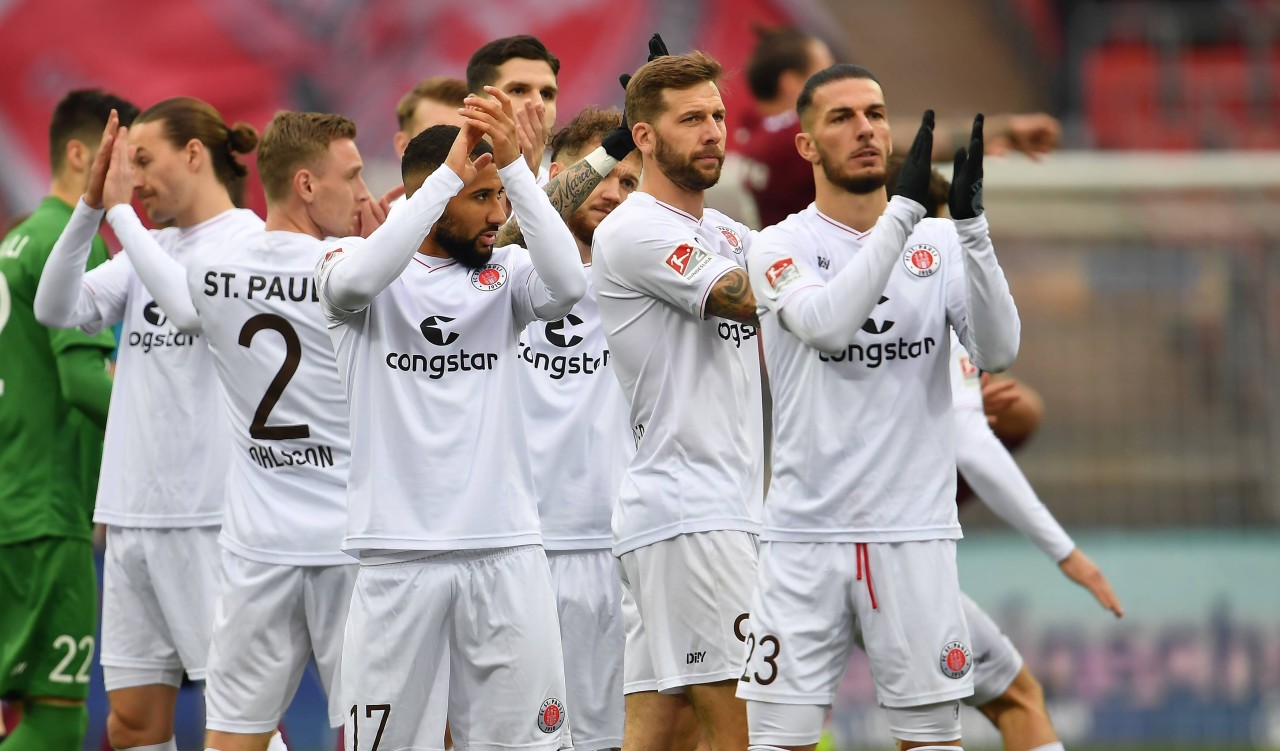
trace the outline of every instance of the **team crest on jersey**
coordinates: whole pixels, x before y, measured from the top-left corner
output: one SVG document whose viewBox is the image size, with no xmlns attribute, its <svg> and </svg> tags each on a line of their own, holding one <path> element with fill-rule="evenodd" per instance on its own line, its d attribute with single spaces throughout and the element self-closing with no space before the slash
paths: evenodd
<svg viewBox="0 0 1280 751">
<path fill-rule="evenodd" d="M 471 283 L 477 289 L 483 291 L 493 291 L 502 287 L 507 279 L 507 271 L 501 264 L 491 263 L 474 270 L 471 276 Z"/>
<path fill-rule="evenodd" d="M 933 246 L 926 244 L 915 244 L 907 248 L 903 256 L 903 264 L 909 272 L 920 278 L 926 278 L 935 274 L 940 267 L 941 256 L 939 251 Z"/>
<path fill-rule="evenodd" d="M 540 706 L 537 723 L 540 731 L 549 734 L 560 729 L 565 719 L 565 711 L 564 706 L 557 698 L 549 698 Z"/>
<path fill-rule="evenodd" d="M 799 280 L 801 273 L 790 256 L 774 262 L 765 272 L 765 278 L 775 296 Z"/>
<path fill-rule="evenodd" d="M 741 253 L 742 243 L 736 231 L 729 227 L 723 226 L 716 226 L 725 237 L 731 247 L 735 253 Z"/>
<path fill-rule="evenodd" d="M 681 244 L 666 258 L 664 263 L 675 272 L 687 280 L 691 280 L 711 262 L 711 254 L 695 244 Z"/>
<path fill-rule="evenodd" d="M 941 652 L 940 661 L 941 672 L 946 676 L 953 679 L 960 679 L 968 673 L 972 665 L 972 659 L 970 650 L 963 642 L 953 641 L 945 645 Z"/>
</svg>

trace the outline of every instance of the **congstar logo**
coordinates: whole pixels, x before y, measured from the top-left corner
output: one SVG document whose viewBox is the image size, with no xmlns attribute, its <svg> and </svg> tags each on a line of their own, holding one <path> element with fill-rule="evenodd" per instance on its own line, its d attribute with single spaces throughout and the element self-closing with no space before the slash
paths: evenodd
<svg viewBox="0 0 1280 751">
<path fill-rule="evenodd" d="M 457 340 L 459 336 L 456 332 L 447 332 L 441 328 L 442 324 L 452 323 L 456 318 L 444 316 L 429 316 L 420 323 L 420 330 L 426 340 L 435 346 L 448 346 Z"/>
<path fill-rule="evenodd" d="M 166 325 L 167 321 L 167 317 L 154 300 L 145 306 L 142 313 L 144 319 L 153 326 L 162 327 Z"/>
<path fill-rule="evenodd" d="M 886 320 L 881 323 L 877 323 L 874 319 L 868 318 L 861 327 L 862 331 L 874 335 L 887 333 L 894 326 L 894 321 Z M 889 297 L 881 296 L 878 301 L 877 306 L 889 301 Z"/>
<path fill-rule="evenodd" d="M 571 312 L 562 319 L 549 322 L 545 325 L 545 336 L 548 341 L 555 346 L 563 348 L 569 348 L 575 346 L 583 341 L 582 337 L 573 332 L 575 327 L 583 325 L 583 320 Z M 568 336 L 565 335 L 568 330 Z"/>
</svg>

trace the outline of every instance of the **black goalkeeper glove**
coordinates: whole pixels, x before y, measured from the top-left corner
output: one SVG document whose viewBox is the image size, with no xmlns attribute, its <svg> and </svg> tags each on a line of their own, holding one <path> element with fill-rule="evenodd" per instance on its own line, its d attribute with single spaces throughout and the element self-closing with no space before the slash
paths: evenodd
<svg viewBox="0 0 1280 751">
<path fill-rule="evenodd" d="M 649 51 L 649 55 L 646 61 L 650 62 L 659 57 L 666 56 L 670 54 L 659 33 L 653 34 L 648 43 Z"/>
<path fill-rule="evenodd" d="M 958 149 L 955 154 L 953 176 L 948 197 L 948 205 L 951 216 L 957 220 L 971 219 L 983 213 L 984 209 L 982 197 L 983 177 L 983 154 L 984 150 L 983 133 L 984 116 L 980 113 L 975 117 L 968 149 Z"/>
<path fill-rule="evenodd" d="M 934 110 L 925 110 L 921 124 L 904 162 L 892 195 L 900 195 L 927 207 L 932 165 L 931 160 L 934 123 Z"/>
</svg>

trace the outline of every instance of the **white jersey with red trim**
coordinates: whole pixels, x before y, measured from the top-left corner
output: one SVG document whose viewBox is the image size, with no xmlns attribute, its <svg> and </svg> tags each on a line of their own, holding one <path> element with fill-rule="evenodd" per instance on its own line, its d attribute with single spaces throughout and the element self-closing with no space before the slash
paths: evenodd
<svg viewBox="0 0 1280 751">
<path fill-rule="evenodd" d="M 623 479 L 613 517 L 615 555 L 682 534 L 733 529 L 758 534 L 763 492 L 763 432 L 757 328 L 720 318 L 704 318 L 705 301 L 715 283 L 731 270 L 745 267 L 751 230 L 714 210 L 706 209 L 701 220 L 641 192 L 636 192 L 600 223 L 593 240 L 593 276 L 603 326 L 620 383 L 630 403 L 630 424 L 638 450 Z"/>
<path fill-rule="evenodd" d="M 128 249 L 84 276 L 83 284 L 90 291 L 99 319 L 82 327 L 93 332 L 123 322 L 107 427 L 94 521 L 115 526 L 142 528 L 176 528 L 218 525 L 222 521 L 230 443 L 221 390 L 204 336 L 179 332 L 153 300 L 129 260 Z M 169 228 L 151 232 L 163 250 L 185 266 L 203 248 L 231 248 L 262 231 L 263 221 L 250 210 L 232 209 L 188 229 Z"/>
<path fill-rule="evenodd" d="M 220 540 L 225 548 L 249 560 L 282 565 L 332 565 L 356 562 L 340 550 L 346 523 L 346 485 L 350 456 L 347 401 L 313 281 L 314 269 L 329 243 L 298 232 L 269 231 L 241 243 L 203 248 L 187 266 L 188 286 L 224 390 L 233 443 L 228 482 L 228 500 Z"/>
<path fill-rule="evenodd" d="M 628 421 L 628 406 L 613 370 L 611 353 L 602 329 L 595 295 L 589 281 L 586 294 L 563 319 L 547 322 L 536 321 L 525 329 L 519 341 L 519 381 L 527 435 L 536 436 L 528 445 L 545 549 L 550 550 L 610 549 L 611 545 L 611 514 L 622 476 L 634 452 Z"/>
<path fill-rule="evenodd" d="M 527 251 L 517 245 L 495 249 L 488 264 L 475 270 L 452 260 L 415 254 L 405 271 L 366 307 L 354 312 L 336 309 L 320 294 L 350 408 L 351 464 L 348 481 L 348 518 L 345 551 L 438 551 L 492 548 L 542 543 L 516 382 L 517 343 L 521 330 L 536 318 L 528 286 L 535 271 Z M 315 275 L 322 286 L 342 254 L 360 246 L 361 238 L 343 238 L 324 258 Z"/>
<path fill-rule="evenodd" d="M 759 233 L 750 251 L 752 281 L 762 312 L 763 339 L 772 391 L 775 434 L 772 477 L 762 540 L 804 542 L 891 542 L 961 538 L 955 503 L 956 466 L 950 373 L 950 326 L 964 326 L 967 314 L 966 274 L 958 235 L 950 220 L 926 219 L 915 225 L 870 316 L 849 343 L 838 351 L 822 352 L 807 345 L 783 326 L 778 315 L 802 288 L 824 286 L 852 260 L 875 229 L 861 234 L 810 207 Z"/>
</svg>

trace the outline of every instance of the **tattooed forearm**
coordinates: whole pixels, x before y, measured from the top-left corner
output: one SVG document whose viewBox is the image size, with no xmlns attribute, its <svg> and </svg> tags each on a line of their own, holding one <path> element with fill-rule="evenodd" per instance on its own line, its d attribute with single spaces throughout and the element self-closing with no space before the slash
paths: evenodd
<svg viewBox="0 0 1280 751">
<path fill-rule="evenodd" d="M 552 205 L 566 222 L 581 205 L 603 179 L 586 160 L 580 160 L 548 182 L 544 189 Z M 499 232 L 494 247 L 514 244 L 524 245 L 523 235 L 513 215 Z"/>
<path fill-rule="evenodd" d="M 756 310 L 756 304 L 747 273 L 739 268 L 729 272 L 718 280 L 709 294 L 704 310 L 706 317 L 715 316 L 751 325 L 758 325 Z"/>
<path fill-rule="evenodd" d="M 568 220 L 603 179 L 586 160 L 581 160 L 559 174 L 546 185 L 544 189 L 553 205 L 564 220 Z"/>
</svg>

